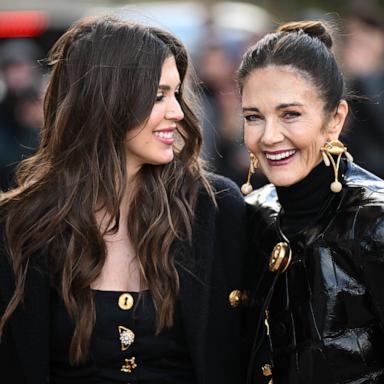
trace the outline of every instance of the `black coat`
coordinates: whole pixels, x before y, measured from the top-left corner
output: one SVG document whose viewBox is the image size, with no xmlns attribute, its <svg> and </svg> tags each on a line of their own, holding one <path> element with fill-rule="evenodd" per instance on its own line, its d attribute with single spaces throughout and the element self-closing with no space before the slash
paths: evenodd
<svg viewBox="0 0 384 384">
<path fill-rule="evenodd" d="M 225 178 L 212 176 L 212 183 L 218 192 L 216 195 L 218 206 L 217 210 L 208 196 L 204 193 L 199 198 L 196 210 L 193 244 L 186 254 L 175 255 L 178 263 L 187 267 L 178 267 L 181 283 L 180 302 L 186 337 L 197 379 L 197 384 L 240 384 L 244 382 L 246 358 L 241 332 L 242 308 L 230 306 L 229 295 L 233 290 L 243 289 L 243 258 L 245 251 L 245 203 L 236 186 Z M 49 313 L 50 291 L 47 275 L 35 268 L 33 263 L 29 266 L 24 305 L 19 307 L 7 325 L 0 346 L 0 384 L 41 384 L 49 382 Z M 4 247 L 0 247 L 0 313 L 2 313 L 11 296 L 13 288 L 13 276 L 4 251 Z"/>
<path fill-rule="evenodd" d="M 269 184 L 249 197 L 248 201 L 254 208 L 254 236 L 255 258 L 259 263 L 258 271 L 264 270 L 262 283 L 256 279 L 253 295 L 260 308 L 265 300 L 274 280 L 276 283 L 269 306 L 269 323 L 272 357 L 273 384 L 355 384 L 384 383 L 384 181 L 350 162 L 343 181 L 343 189 L 324 210 L 319 218 L 310 223 L 290 242 L 293 258 L 288 270 L 278 276 L 268 270 L 268 263 L 272 250 L 277 243 L 284 240 L 277 220 L 280 209 L 275 188 Z M 261 366 L 269 362 L 260 346 L 261 353 L 255 355 L 250 365 L 250 383 L 262 383 L 271 378 L 262 377 Z M 267 330 L 261 322 L 258 338 Z"/>
</svg>

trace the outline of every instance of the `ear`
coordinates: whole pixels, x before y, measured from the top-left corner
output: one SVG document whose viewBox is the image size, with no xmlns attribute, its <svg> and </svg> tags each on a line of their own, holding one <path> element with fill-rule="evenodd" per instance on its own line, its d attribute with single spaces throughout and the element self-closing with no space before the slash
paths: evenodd
<svg viewBox="0 0 384 384">
<path fill-rule="evenodd" d="M 327 135 L 329 139 L 334 140 L 338 139 L 339 137 L 345 122 L 348 112 L 348 104 L 344 99 L 340 100 L 335 110 L 330 117 L 330 118 L 327 130 Z"/>
</svg>

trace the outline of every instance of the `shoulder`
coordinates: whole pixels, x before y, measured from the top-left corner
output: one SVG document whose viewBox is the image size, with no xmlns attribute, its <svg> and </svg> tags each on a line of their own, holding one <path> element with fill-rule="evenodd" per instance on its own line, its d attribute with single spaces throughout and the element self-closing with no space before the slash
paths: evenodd
<svg viewBox="0 0 384 384">
<path fill-rule="evenodd" d="M 217 194 L 218 193 L 229 193 L 234 194 L 242 198 L 239 187 L 231 180 L 229 178 L 216 174 L 212 173 L 208 173 L 207 178 L 211 186 Z"/>
<path fill-rule="evenodd" d="M 347 197 L 344 201 L 343 205 L 343 209 L 354 215 L 353 226 L 353 231 L 356 237 L 361 240 L 363 247 L 370 247 L 370 244 L 384 244 L 384 180 L 378 177 L 366 170 L 353 163 L 348 162 L 348 167 L 344 178 L 344 182 L 347 187 Z"/>
<path fill-rule="evenodd" d="M 377 198 L 384 202 L 384 180 L 380 178 L 361 167 L 351 162 L 348 162 L 347 169 L 344 178 L 344 183 L 350 188 L 360 188 L 366 191 L 367 194 L 371 194 Z"/>
<path fill-rule="evenodd" d="M 384 205 L 364 205 L 359 208 L 356 215 L 354 226 L 354 232 L 357 237 L 361 240 L 361 243 L 364 248 L 367 248 L 369 244 L 374 243 L 378 244 L 380 243 L 384 245 Z"/>
<path fill-rule="evenodd" d="M 208 191 L 202 186 L 200 195 L 198 199 L 195 211 L 195 219 L 196 223 L 202 225 L 206 231 L 211 230 L 216 226 L 227 226 L 240 223 L 239 226 L 244 226 L 246 219 L 246 207 L 244 199 L 240 192 L 239 187 L 232 181 L 222 176 L 214 174 L 208 174 L 207 179 L 212 190 L 212 194 L 208 193 Z"/>
<path fill-rule="evenodd" d="M 280 204 L 278 200 L 276 189 L 273 184 L 268 184 L 256 190 L 246 197 L 245 201 L 246 201 L 249 219 L 250 227 L 262 229 L 261 228 L 269 225 L 274 222 L 277 215 L 281 208 Z"/>
<path fill-rule="evenodd" d="M 355 222 L 356 228 L 360 233 L 373 230 L 377 222 L 383 220 L 384 216 L 384 180 L 383 180 L 364 169 L 353 163 L 348 162 L 348 167 L 343 181 L 347 188 L 347 192 L 342 205 L 343 211 L 349 211 L 351 214 L 355 212 Z"/>
<path fill-rule="evenodd" d="M 216 201 L 219 208 L 241 207 L 245 207 L 245 203 L 244 198 L 241 193 L 239 187 L 231 180 L 226 177 L 211 173 L 206 176 L 213 190 Z"/>
<path fill-rule="evenodd" d="M 266 208 L 270 209 L 274 211 L 280 211 L 280 203 L 279 205 L 276 189 L 273 184 L 268 184 L 254 191 L 245 198 L 246 203 L 250 206 L 254 207 L 254 209 L 259 209 Z"/>
</svg>

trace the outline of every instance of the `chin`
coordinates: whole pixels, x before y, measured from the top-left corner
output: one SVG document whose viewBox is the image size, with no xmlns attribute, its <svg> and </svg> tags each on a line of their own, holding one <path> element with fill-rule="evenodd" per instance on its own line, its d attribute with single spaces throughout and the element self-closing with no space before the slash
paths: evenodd
<svg viewBox="0 0 384 384">
<path fill-rule="evenodd" d="M 293 185 L 300 181 L 298 178 L 282 177 L 273 177 L 269 178 L 268 175 L 266 175 L 269 181 L 269 182 L 278 187 L 288 187 Z"/>
<path fill-rule="evenodd" d="M 156 159 L 151 163 L 154 165 L 165 165 L 173 161 L 174 157 L 173 152 L 172 155 L 160 157 Z"/>
</svg>

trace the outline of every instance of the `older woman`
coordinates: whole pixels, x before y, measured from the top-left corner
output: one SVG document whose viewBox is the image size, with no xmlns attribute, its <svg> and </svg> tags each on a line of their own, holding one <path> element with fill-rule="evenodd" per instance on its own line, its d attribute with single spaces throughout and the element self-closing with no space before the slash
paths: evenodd
<svg viewBox="0 0 384 384">
<path fill-rule="evenodd" d="M 257 322 L 256 336 L 247 380 L 253 383 L 273 380 L 273 384 L 358 383 L 384 383 L 384 181 L 354 164 L 346 148 L 339 139 L 348 111 L 342 74 L 332 51 L 332 38 L 327 26 L 320 22 L 301 22 L 282 25 L 277 32 L 269 34 L 246 52 L 237 75 L 242 96 L 245 142 L 251 157 L 250 175 L 258 165 L 272 183 L 248 195 L 248 201 L 253 207 L 253 244 L 255 252 L 261 252 L 254 260 L 260 265 L 250 271 L 263 271 L 261 279 L 252 278 L 258 284 L 254 288 L 254 302 L 260 302 L 258 309 L 265 317 Z M 251 193 L 250 179 L 243 187 L 243 192 Z M 262 346 L 267 344 L 270 351 L 270 363 Z M 263 334 L 267 340 L 263 344 Z"/>
</svg>

